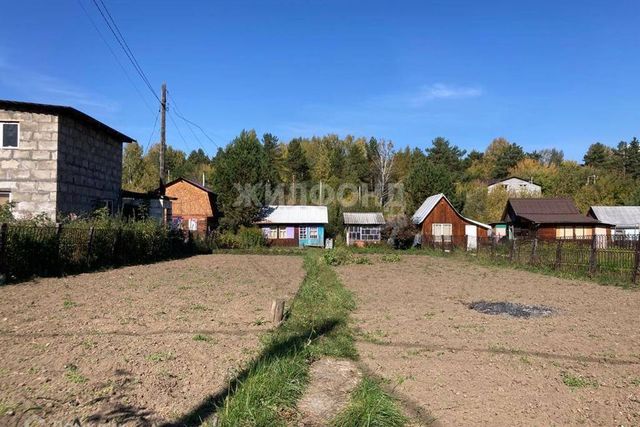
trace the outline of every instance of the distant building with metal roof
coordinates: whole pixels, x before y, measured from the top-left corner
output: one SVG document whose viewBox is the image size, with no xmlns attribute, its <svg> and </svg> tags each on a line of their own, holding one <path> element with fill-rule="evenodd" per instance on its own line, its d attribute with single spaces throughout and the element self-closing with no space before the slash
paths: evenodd
<svg viewBox="0 0 640 427">
<path fill-rule="evenodd" d="M 379 212 L 344 212 L 343 215 L 344 225 L 384 225 L 385 221 L 383 213 Z"/>
<path fill-rule="evenodd" d="M 381 240 L 381 235 L 382 227 L 385 223 L 384 215 L 380 212 L 349 212 L 343 214 L 343 220 L 345 227 L 345 236 L 347 246 L 356 245 L 361 246 L 373 243 L 379 243 Z"/>
<path fill-rule="evenodd" d="M 616 234 L 635 235 L 640 235 L 640 206 L 591 206 L 587 214 L 590 217 L 609 224 L 615 225 Z"/>
<path fill-rule="evenodd" d="M 325 224 L 328 224 L 328 211 L 326 206 L 295 205 L 278 205 L 265 207 L 261 214 L 261 219 L 255 223 L 260 225 L 264 236 L 271 245 L 278 246 L 297 246 L 301 247 L 310 246 L 324 247 L 324 232 Z"/>
</svg>

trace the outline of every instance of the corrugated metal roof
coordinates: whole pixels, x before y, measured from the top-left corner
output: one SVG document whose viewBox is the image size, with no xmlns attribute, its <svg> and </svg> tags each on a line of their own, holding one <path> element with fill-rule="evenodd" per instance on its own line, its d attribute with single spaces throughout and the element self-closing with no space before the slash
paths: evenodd
<svg viewBox="0 0 640 427">
<path fill-rule="evenodd" d="M 292 205 L 278 205 L 276 206 L 269 206 L 264 209 L 262 219 L 256 223 L 260 224 L 328 224 L 328 212 L 326 206 Z"/>
<path fill-rule="evenodd" d="M 492 228 L 488 225 L 463 216 L 455 209 L 451 203 L 444 194 L 440 193 L 441 194 L 434 195 L 427 198 L 423 203 L 417 210 L 413 216 L 412 221 L 416 224 L 421 224 L 427 217 L 441 199 L 443 198 L 447 201 L 454 211 L 458 214 L 460 218 L 483 228 L 488 229 Z"/>
<path fill-rule="evenodd" d="M 617 227 L 624 228 L 636 228 L 640 222 L 640 206 L 592 206 L 591 210 L 597 219 L 603 222 L 616 225 Z"/>
<path fill-rule="evenodd" d="M 433 195 L 427 198 L 418 209 L 417 209 L 412 218 L 413 224 L 421 224 L 424 220 L 429 214 L 440 200 L 445 196 L 441 193 L 439 194 Z"/>
<path fill-rule="evenodd" d="M 385 224 L 385 220 L 383 214 L 378 212 L 369 212 L 365 213 L 359 212 L 355 213 L 343 213 L 344 224 L 349 225 L 380 225 Z"/>
</svg>

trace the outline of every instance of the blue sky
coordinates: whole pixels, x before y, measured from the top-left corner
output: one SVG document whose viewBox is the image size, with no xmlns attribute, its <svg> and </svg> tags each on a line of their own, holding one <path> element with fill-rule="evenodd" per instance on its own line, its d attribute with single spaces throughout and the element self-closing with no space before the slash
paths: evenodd
<svg viewBox="0 0 640 427">
<path fill-rule="evenodd" d="M 282 139 L 331 133 L 371 136 L 393 140 L 398 148 L 406 145 L 424 147 L 436 136 L 445 136 L 461 148 L 483 150 L 494 137 L 503 136 L 531 150 L 552 147 L 563 149 L 568 158 L 580 160 L 589 144 L 598 141 L 612 145 L 637 134 L 640 121 L 640 34 L 637 29 L 640 1 L 422 1 L 276 0 L 232 1 L 140 1 L 104 0 L 153 85 L 158 88 L 164 79 L 181 113 L 202 126 L 218 145 L 224 145 L 244 128 L 273 133 Z M 90 0 L 26 1 L 3 4 L 0 31 L 0 98 L 70 105 L 90 114 L 146 144 L 152 133 L 158 103 L 138 78 Z M 187 151 L 201 147 L 213 154 L 217 147 L 199 133 L 198 140 L 175 114 L 168 124 L 168 143 Z M 135 84 L 135 89 L 81 7 L 85 8 Z M 173 121 L 177 123 L 186 142 L 181 138 Z"/>
</svg>

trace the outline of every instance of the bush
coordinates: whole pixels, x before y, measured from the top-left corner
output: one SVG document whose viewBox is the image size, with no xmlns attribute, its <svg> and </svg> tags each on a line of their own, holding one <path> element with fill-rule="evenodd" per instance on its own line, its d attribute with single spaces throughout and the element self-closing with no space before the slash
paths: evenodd
<svg viewBox="0 0 640 427">
<path fill-rule="evenodd" d="M 328 265 L 335 266 L 348 264 L 353 261 L 353 256 L 351 252 L 347 249 L 343 247 L 339 247 L 334 249 L 326 250 L 323 255 L 324 260 Z"/>
<path fill-rule="evenodd" d="M 386 224 L 382 232 L 383 237 L 387 239 L 392 246 L 396 249 L 407 249 L 412 247 L 416 236 L 419 232 L 418 228 L 413 223 L 409 217 L 405 215 L 400 215 L 395 217 Z"/>
<path fill-rule="evenodd" d="M 238 240 L 240 248 L 245 249 L 249 249 L 258 247 L 262 247 L 266 246 L 266 240 L 261 230 L 257 228 L 251 227 L 250 228 L 242 226 L 238 232 Z"/>
</svg>

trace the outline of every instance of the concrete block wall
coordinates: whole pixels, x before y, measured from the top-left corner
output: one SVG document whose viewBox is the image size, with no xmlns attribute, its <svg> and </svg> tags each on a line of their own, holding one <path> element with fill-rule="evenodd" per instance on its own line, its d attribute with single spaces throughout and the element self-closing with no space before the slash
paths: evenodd
<svg viewBox="0 0 640 427">
<path fill-rule="evenodd" d="M 57 182 L 57 212 L 64 214 L 73 213 L 80 214 L 92 211 L 100 200 L 111 200 L 115 210 L 119 202 L 122 174 L 122 142 L 114 139 L 106 134 L 86 125 L 82 122 L 63 116 L 59 116 Z"/>
<path fill-rule="evenodd" d="M 44 213 L 55 220 L 57 205 L 57 183 L 58 117 L 53 115 L 4 110 L 0 110 L 0 121 L 19 122 L 19 142 L 17 148 L 0 148 L 0 190 L 11 190 L 12 201 L 16 203 L 14 215 L 19 218 L 29 218 L 38 213 Z"/>
</svg>

